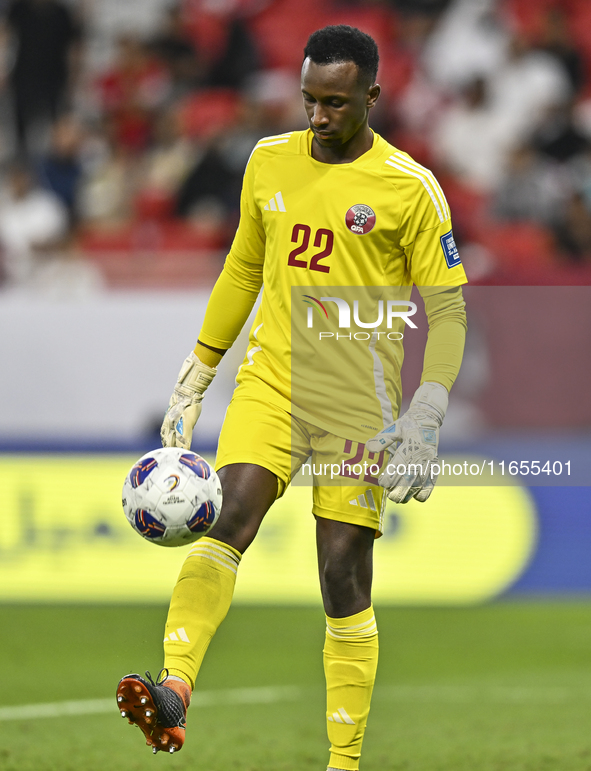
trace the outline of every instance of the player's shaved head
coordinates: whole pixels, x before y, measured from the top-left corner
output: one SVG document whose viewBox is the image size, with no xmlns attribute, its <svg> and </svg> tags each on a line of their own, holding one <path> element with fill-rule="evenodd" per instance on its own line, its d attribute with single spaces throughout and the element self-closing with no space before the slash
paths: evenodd
<svg viewBox="0 0 591 771">
<path fill-rule="evenodd" d="M 315 31 L 309 38 L 304 51 L 304 57 L 319 65 L 349 62 L 353 62 L 358 68 L 360 76 L 371 86 L 376 82 L 379 61 L 379 57 L 377 45 L 372 37 L 358 29 L 347 25 L 331 25 Z"/>
</svg>

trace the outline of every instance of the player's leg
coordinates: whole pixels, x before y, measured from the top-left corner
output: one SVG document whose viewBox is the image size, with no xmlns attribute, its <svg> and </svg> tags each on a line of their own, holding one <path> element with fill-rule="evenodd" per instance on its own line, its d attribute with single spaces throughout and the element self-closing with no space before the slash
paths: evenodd
<svg viewBox="0 0 591 771">
<path fill-rule="evenodd" d="M 219 520 L 208 536 L 201 539 L 192 546 L 184 563 L 172 596 L 164 639 L 166 681 L 160 686 L 135 675 L 122 679 L 117 694 L 126 697 L 119 705 L 123 712 L 140 726 L 155 751 L 175 746 L 179 750 L 184 740 L 184 717 L 200 666 L 213 635 L 225 617 L 230 605 L 241 555 L 253 540 L 268 508 L 289 483 L 292 465 L 293 437 L 290 415 L 263 398 L 253 398 L 242 393 L 231 402 L 221 433 L 216 464 L 223 491 L 223 502 Z M 302 434 L 302 461 L 310 451 Z M 173 711 L 166 702 L 172 699 L 177 703 Z M 135 700 L 130 715 L 130 699 Z M 162 723 L 161 714 L 165 715 L 166 725 Z M 180 709 L 182 721 L 177 720 Z"/>
<path fill-rule="evenodd" d="M 278 487 L 277 477 L 267 469 L 256 464 L 231 464 L 218 471 L 223 491 L 223 503 L 219 519 L 209 537 L 202 538 L 192 546 L 184 563 L 171 599 L 164 641 L 166 677 L 154 681 L 147 672 L 145 678 L 133 673 L 122 678 L 117 689 L 117 700 L 122 716 L 140 727 L 154 751 L 178 751 L 184 743 L 186 714 L 196 677 L 210 642 L 229 609 L 234 589 L 237 570 L 242 554 L 253 540 L 266 512 L 276 498 Z"/>
<path fill-rule="evenodd" d="M 172 596 L 166 625 L 164 645 L 165 657 L 164 665 L 171 676 L 182 678 L 193 690 L 197 675 L 210 641 L 229 610 L 241 557 L 254 538 L 267 511 L 277 497 L 278 485 L 277 477 L 270 470 L 254 464 L 239 463 L 225 466 L 218 471 L 223 491 L 223 502 L 219 520 L 208 536 L 201 539 L 192 546 L 183 565 Z"/>
<path fill-rule="evenodd" d="M 369 527 L 317 517 L 317 544 L 320 582 L 327 623 L 324 651 L 324 665 L 327 689 L 327 731 L 331 743 L 329 768 L 351 771 L 358 769 L 362 743 L 369 711 L 378 658 L 378 646 L 377 629 L 371 601 L 372 559 L 375 529 Z"/>
<path fill-rule="evenodd" d="M 378 659 L 378 636 L 371 598 L 373 547 L 376 534 L 382 531 L 381 508 L 383 492 L 368 469 L 363 468 L 358 476 L 341 462 L 353 454 L 371 462 L 375 458 L 366 454 L 364 446 L 324 432 L 313 432 L 313 465 L 325 469 L 325 475 L 314 478 L 313 509 L 317 522 L 317 544 L 320 581 L 327 622 L 324 652 L 324 662 L 327 690 L 327 731 L 331 745 L 329 767 L 349 771 L 357 770 L 368 715 Z"/>
<path fill-rule="evenodd" d="M 373 547 L 375 540 L 375 529 L 369 527 L 332 520 L 316 516 L 316 532 L 319 574 L 322 597 L 326 614 L 331 617 L 340 618 L 363 612 L 370 607 L 373 563 Z"/>
<path fill-rule="evenodd" d="M 277 497 L 280 487 L 276 474 L 261 466 L 249 463 L 235 463 L 223 467 L 217 472 L 222 484 L 223 494 L 223 502 L 220 517 L 208 536 L 222 542 L 243 553 L 254 540 L 264 516 Z"/>
</svg>

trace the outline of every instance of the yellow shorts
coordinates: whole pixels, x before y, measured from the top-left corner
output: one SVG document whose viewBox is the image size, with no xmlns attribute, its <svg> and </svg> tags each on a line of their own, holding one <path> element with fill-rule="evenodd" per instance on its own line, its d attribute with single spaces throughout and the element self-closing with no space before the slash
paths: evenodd
<svg viewBox="0 0 591 771">
<path fill-rule="evenodd" d="M 384 491 L 376 482 L 383 463 L 383 457 L 368 453 L 364 444 L 339 437 L 291 415 L 280 407 L 264 400 L 260 395 L 245 391 L 241 385 L 235 394 L 228 408 L 220 436 L 215 466 L 216 470 L 233 463 L 253 463 L 266 468 L 276 475 L 279 481 L 279 498 L 298 472 L 302 472 L 295 484 L 309 484 L 313 491 L 312 512 L 320 517 L 370 527 L 380 536 L 383 531 L 383 513 Z"/>
</svg>

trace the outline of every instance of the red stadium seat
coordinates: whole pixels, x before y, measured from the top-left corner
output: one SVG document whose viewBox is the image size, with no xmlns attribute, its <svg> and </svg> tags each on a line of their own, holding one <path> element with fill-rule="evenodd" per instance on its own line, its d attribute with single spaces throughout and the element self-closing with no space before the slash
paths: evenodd
<svg viewBox="0 0 591 771">
<path fill-rule="evenodd" d="M 162 251 L 187 251 L 192 252 L 222 249 L 225 242 L 225 229 L 217 227 L 214 228 L 180 220 L 170 220 L 161 224 L 160 233 Z"/>
<path fill-rule="evenodd" d="M 518 222 L 509 224 L 502 224 L 498 223 L 490 227 L 488 234 L 481 230 L 481 239 L 486 247 L 494 254 L 500 271 L 504 272 L 519 271 L 536 271 L 554 267 L 556 263 L 554 252 L 552 236 L 546 228 L 530 222 Z"/>
<path fill-rule="evenodd" d="M 154 221 L 137 222 L 107 229 L 103 228 L 87 227 L 79 235 L 78 243 L 82 251 L 91 254 L 140 251 L 160 252 L 173 251 L 193 251 L 219 249 L 224 246 L 226 234 L 224 228 L 204 226 L 190 222 L 174 219 L 160 222 Z"/>
<path fill-rule="evenodd" d="M 338 6 L 328 9 L 330 20 L 325 23 L 336 24 L 346 24 L 360 29 L 373 37 L 377 44 L 380 51 L 380 57 L 384 56 L 388 47 L 395 37 L 396 23 L 396 15 L 385 5 L 365 5 L 355 4 L 355 6 Z"/>
<path fill-rule="evenodd" d="M 387 6 L 369 5 L 342 6 L 333 5 L 325 0 L 301 0 L 295 5 L 292 0 L 276 0 L 270 6 L 248 22 L 263 55 L 263 65 L 268 68 L 285 68 L 299 71 L 302 62 L 304 46 L 310 34 L 317 29 L 329 24 L 346 24 L 360 28 L 372 36 L 383 51 L 393 39 L 397 17 Z"/>
<path fill-rule="evenodd" d="M 510 23 L 516 26 L 516 30 L 524 34 L 530 39 L 536 39 L 539 35 L 541 28 L 542 20 L 549 10 L 559 5 L 555 0 L 504 0 L 500 5 L 501 13 L 508 19 Z M 564 8 L 565 2 L 559 4 Z"/>
<path fill-rule="evenodd" d="M 135 200 L 134 205 L 136 216 L 139 220 L 166 220 L 171 216 L 174 205 L 174 196 L 159 190 L 149 189 L 145 189 L 138 194 Z"/>
<path fill-rule="evenodd" d="M 380 49 L 380 64 L 378 74 L 378 81 L 383 88 L 383 92 L 386 97 L 395 97 L 402 94 L 412 81 L 416 67 L 416 53 L 393 43 Z"/>
<path fill-rule="evenodd" d="M 455 230 L 462 235 L 463 240 L 483 242 L 483 232 L 487 235 L 487 212 L 489 201 L 487 196 L 467 186 L 451 174 L 439 173 L 435 170 L 436 175 L 444 191 L 451 211 Z"/>
<path fill-rule="evenodd" d="M 223 229 L 206 228 L 178 220 L 141 222 L 110 229 L 86 228 L 79 236 L 78 246 L 83 255 L 97 265 L 109 286 L 122 288 L 127 287 L 137 289 L 170 289 L 181 286 L 188 289 L 212 285 L 220 272 L 226 233 Z"/>
<path fill-rule="evenodd" d="M 130 222 L 123 225 L 112 228 L 100 228 L 88 226 L 79 232 L 78 239 L 78 245 L 82 252 L 89 254 L 98 254 L 116 251 L 127 251 L 131 250 L 133 242 L 133 233 L 134 225 Z"/>
<path fill-rule="evenodd" d="M 566 16 L 573 42 L 585 59 L 587 71 L 591 71 L 591 2 L 587 0 L 504 0 L 501 7 L 507 17 L 517 28 L 521 32 L 532 41 L 538 40 L 543 27 L 545 17 L 551 9 L 560 9 Z M 587 77 L 587 83 L 582 92 L 587 96 L 591 96 L 591 83 Z"/>
<path fill-rule="evenodd" d="M 179 107 L 179 114 L 181 129 L 185 135 L 197 139 L 206 140 L 219 133 L 235 125 L 240 115 L 241 102 L 238 94 L 230 89 L 204 89 L 186 98 Z"/>
<path fill-rule="evenodd" d="M 584 91 L 585 96 L 591 96 L 591 80 L 588 76 L 591 71 L 591 3 L 587 0 L 571 0 L 569 17 L 571 21 L 571 29 L 574 41 L 577 46 L 583 55 L 586 63 L 587 76 Z"/>
<path fill-rule="evenodd" d="M 284 68 L 299 71 L 302 61 L 305 42 L 313 31 L 332 22 L 327 12 L 327 4 L 319 0 L 300 0 L 294 8 L 293 0 L 276 0 L 264 10 L 249 21 L 249 26 L 256 40 L 263 59 L 263 67 L 273 69 Z"/>
</svg>

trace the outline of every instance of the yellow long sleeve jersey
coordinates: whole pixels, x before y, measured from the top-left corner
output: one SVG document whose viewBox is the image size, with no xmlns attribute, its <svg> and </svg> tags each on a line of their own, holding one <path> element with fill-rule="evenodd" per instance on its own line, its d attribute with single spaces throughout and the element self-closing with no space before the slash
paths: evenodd
<svg viewBox="0 0 591 771">
<path fill-rule="evenodd" d="M 263 283 L 262 301 L 250 334 L 249 347 L 237 379 L 238 387 L 262 388 L 266 399 L 333 433 L 362 442 L 396 417 L 400 404 L 400 369 L 403 357 L 402 338 L 414 329 L 411 289 L 415 283 L 426 300 L 467 281 L 454 241 L 448 204 L 436 179 L 429 171 L 375 133 L 372 148 L 350 164 L 324 164 L 312 158 L 310 130 L 262 138 L 253 151 L 244 176 L 239 227 L 221 275 L 213 290 L 199 341 L 222 350 L 231 346 L 248 316 Z M 457 325 L 465 327 L 460 290 L 455 310 Z M 460 363 L 440 379 L 449 389 Z"/>
</svg>

